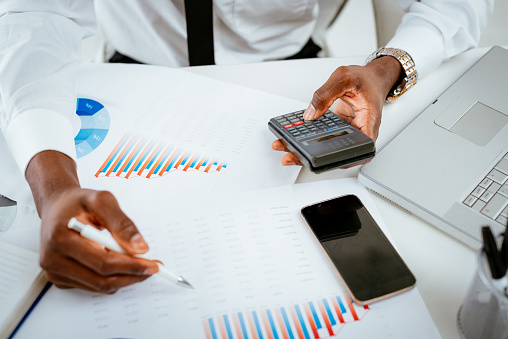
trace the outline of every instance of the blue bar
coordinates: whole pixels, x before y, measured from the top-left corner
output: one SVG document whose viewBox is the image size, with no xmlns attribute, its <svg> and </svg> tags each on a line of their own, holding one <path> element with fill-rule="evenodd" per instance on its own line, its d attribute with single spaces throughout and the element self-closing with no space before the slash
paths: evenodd
<svg viewBox="0 0 508 339">
<path fill-rule="evenodd" d="M 213 319 L 211 318 L 209 318 L 208 321 L 211 331 L 213 339 L 218 339 L 216 333 L 215 327 L 213 321 Z"/>
<path fill-rule="evenodd" d="M 323 298 L 322 300 L 324 305 L 329 318 L 331 323 L 331 325 L 336 325 L 336 322 L 334 318 L 328 303 L 326 299 Z"/>
<path fill-rule="evenodd" d="M 316 311 L 312 302 L 308 302 L 309 305 L 312 313 L 313 315 L 314 320 L 316 324 L 317 329 L 321 329 L 322 327 L 322 326 L 317 315 Z"/>
<path fill-rule="evenodd" d="M 185 165 L 187 161 L 191 155 L 189 153 L 184 159 L 182 163 L 181 164 L 181 165 Z"/>
<path fill-rule="evenodd" d="M 117 165 L 113 170 L 113 172 L 115 172 L 120 168 L 124 161 L 127 156 L 128 158 L 128 155 L 134 146 L 135 144 L 135 142 L 133 142 L 129 147 L 121 158 Z M 137 137 L 134 137 L 136 140 L 137 142 Z M 132 140 L 132 136 L 130 139 Z"/>
<path fill-rule="evenodd" d="M 285 325 L 289 335 L 290 339 L 295 339 L 293 333 L 292 335 L 291 327 L 289 321 L 289 320 L 286 313 L 285 308 L 281 307 L 280 309 L 284 320 Z"/>
<path fill-rule="evenodd" d="M 242 313 L 238 312 L 238 315 L 242 330 L 244 338 L 247 339 L 248 339 L 248 335 L 247 331 L 243 317 Z"/>
<path fill-rule="evenodd" d="M 147 140 L 145 140 L 138 148 L 131 159 L 127 165 L 124 170 L 125 172 L 129 172 L 128 171 L 130 167 L 137 157 L 139 153 L 140 153 L 147 142 Z"/>
<path fill-rule="evenodd" d="M 198 155 L 190 166 L 190 168 L 194 168 L 196 164 L 200 158 Z"/>
<path fill-rule="evenodd" d="M 117 156 L 121 151 L 121 150 L 124 146 L 127 141 L 127 137 L 118 148 L 117 150 L 111 158 L 107 165 L 106 166 L 101 172 L 107 172 L 109 167 L 115 160 Z"/>
<path fill-rule="evenodd" d="M 227 163 L 225 163 L 221 166 L 224 168 L 228 167 L 227 166 Z"/>
<path fill-rule="evenodd" d="M 295 305 L 295 309 L 297 313 L 298 318 L 301 324 L 302 330 L 306 339 L 310 339 L 310 337 L 307 330 L 302 314 L 298 305 Z"/>
<path fill-rule="evenodd" d="M 160 168 L 162 167 L 174 148 L 174 146 L 167 151 L 167 152 L 165 156 L 164 156 L 155 170 L 153 174 L 158 174 Z"/>
<path fill-rule="evenodd" d="M 180 155 L 182 152 L 183 151 L 178 151 L 173 159 L 170 163 L 166 170 L 166 172 L 170 171 L 173 167 L 173 166 L 180 156 Z"/>
<path fill-rule="evenodd" d="M 214 160 L 213 165 L 218 165 L 218 163 L 219 162 L 215 161 Z"/>
<path fill-rule="evenodd" d="M 138 171 L 140 166 L 141 166 L 144 161 L 148 156 L 151 151 L 155 146 L 155 144 L 152 144 L 145 152 L 141 159 L 138 163 L 134 170 L 134 171 Z"/>
<path fill-rule="evenodd" d="M 209 158 L 208 158 L 203 162 L 202 166 L 206 166 L 209 160 Z"/>
<path fill-rule="evenodd" d="M 231 329 L 229 322 L 229 321 L 226 314 L 224 314 L 223 317 L 226 327 L 227 333 L 228 333 L 228 337 L 229 339 L 233 339 L 233 337 Z"/>
<path fill-rule="evenodd" d="M 266 311 L 266 312 L 268 316 L 269 322 L 272 330 L 273 336 L 274 334 L 274 339 L 278 339 L 278 336 L 275 325 L 271 312 L 268 308 Z"/>
<path fill-rule="evenodd" d="M 252 311 L 253 316 L 256 328 L 260 339 L 263 339 L 263 335 L 262 332 L 257 315 L 255 311 Z"/>
<path fill-rule="evenodd" d="M 345 314 L 347 312 L 345 307 L 342 302 L 342 300 L 338 297 L 336 297 L 336 298 L 338 302 L 342 313 Z"/>
<path fill-rule="evenodd" d="M 152 168 L 151 167 L 152 165 L 159 155 L 162 151 L 164 147 L 160 147 L 158 151 L 156 153 L 152 158 L 146 167 L 146 169 Z"/>
</svg>

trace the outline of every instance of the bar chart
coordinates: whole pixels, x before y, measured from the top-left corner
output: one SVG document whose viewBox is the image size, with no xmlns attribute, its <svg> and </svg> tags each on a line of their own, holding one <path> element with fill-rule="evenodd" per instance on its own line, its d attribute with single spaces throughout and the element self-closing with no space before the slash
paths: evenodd
<svg viewBox="0 0 508 339">
<path fill-rule="evenodd" d="M 103 141 L 108 133 L 110 124 L 110 119 L 109 114 L 102 104 L 94 100 L 83 98 L 78 98 L 76 108 L 76 114 L 79 116 L 81 124 L 80 129 L 75 138 L 75 143 L 77 158 L 84 157 L 98 147 Z"/>
<path fill-rule="evenodd" d="M 328 298 L 281 307 L 252 310 L 248 311 L 234 312 L 207 317 L 202 320 L 205 333 L 207 339 L 245 339 L 249 338 L 258 339 L 316 339 L 336 336 L 347 323 L 360 321 L 369 311 L 369 306 L 359 306 L 353 303 L 349 296 L 335 296 Z"/>
<path fill-rule="evenodd" d="M 179 170 L 185 172 L 198 171 L 206 173 L 217 173 L 222 171 L 227 168 L 227 163 L 212 157 L 192 152 L 174 145 L 150 138 L 128 133 L 124 135 L 111 152 L 95 175 L 96 176 L 130 178 L 137 177 L 154 178 L 161 177 L 174 171 Z"/>
</svg>

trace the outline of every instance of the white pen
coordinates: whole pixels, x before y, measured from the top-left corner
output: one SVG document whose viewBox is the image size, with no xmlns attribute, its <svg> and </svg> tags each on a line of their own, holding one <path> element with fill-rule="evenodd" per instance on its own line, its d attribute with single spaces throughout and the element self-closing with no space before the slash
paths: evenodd
<svg viewBox="0 0 508 339">
<path fill-rule="evenodd" d="M 90 225 L 85 224 L 79 221 L 75 218 L 71 218 L 68 224 L 68 228 L 72 229 L 80 233 L 83 237 L 95 242 L 102 246 L 118 253 L 127 254 L 127 252 L 112 238 L 102 232 L 96 228 Z M 180 286 L 194 289 L 193 286 L 182 277 L 175 274 L 170 271 L 161 264 L 157 263 L 159 270 L 158 274 L 162 277 Z"/>
</svg>

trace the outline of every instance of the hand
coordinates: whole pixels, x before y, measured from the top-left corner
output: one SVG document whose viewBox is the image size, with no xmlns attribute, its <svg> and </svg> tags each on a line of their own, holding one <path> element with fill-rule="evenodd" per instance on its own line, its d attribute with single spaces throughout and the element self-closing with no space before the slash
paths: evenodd
<svg viewBox="0 0 508 339">
<path fill-rule="evenodd" d="M 141 254 L 148 250 L 148 246 L 133 223 L 122 211 L 113 195 L 109 192 L 81 189 L 77 177 L 74 161 L 61 153 L 53 151 L 44 151 L 34 157 L 27 168 L 26 175 L 33 192 L 39 214 L 42 219 L 40 264 L 45 271 L 48 279 L 60 288 L 70 288 L 74 287 L 96 292 L 113 293 L 125 286 L 144 280 L 159 271 L 156 262 L 110 251 L 87 239 L 66 226 L 72 216 L 85 223 L 108 229 L 119 244 L 131 255 Z"/>
<path fill-rule="evenodd" d="M 350 123 L 375 141 L 378 135 L 384 101 L 392 87 L 401 81 L 401 77 L 404 73 L 402 67 L 396 58 L 385 56 L 374 60 L 365 66 L 344 66 L 337 68 L 324 85 L 315 92 L 312 100 L 304 114 L 304 120 L 315 120 L 325 113 L 336 100 L 337 102 L 335 113 L 344 120 Z M 294 165 L 302 165 L 295 155 L 288 153 L 283 156 L 282 161 L 283 166 Z M 289 152 L 285 146 L 278 140 L 272 142 L 272 149 L 282 151 Z"/>
</svg>

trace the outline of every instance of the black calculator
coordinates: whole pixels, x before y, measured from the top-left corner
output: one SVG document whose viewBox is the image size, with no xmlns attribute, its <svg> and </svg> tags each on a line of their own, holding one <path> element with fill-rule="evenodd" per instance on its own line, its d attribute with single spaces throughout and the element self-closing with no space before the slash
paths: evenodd
<svg viewBox="0 0 508 339">
<path fill-rule="evenodd" d="M 318 119 L 311 121 L 304 121 L 303 116 L 305 109 L 272 118 L 268 124 L 269 128 L 294 155 L 308 168 L 313 172 L 317 173 L 357 163 L 373 157 L 375 153 L 375 145 L 372 139 L 350 124 L 338 117 L 335 113 L 328 111 Z"/>
</svg>

